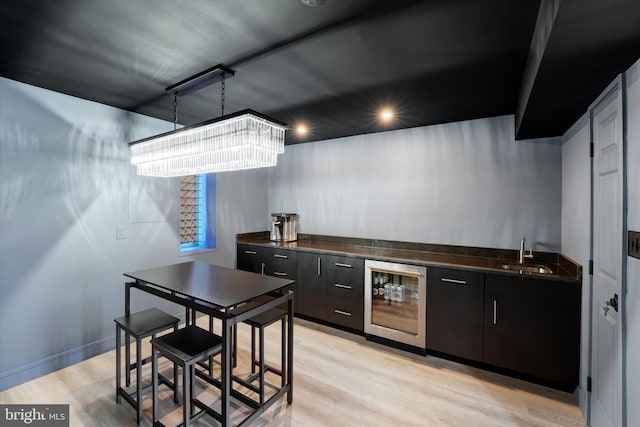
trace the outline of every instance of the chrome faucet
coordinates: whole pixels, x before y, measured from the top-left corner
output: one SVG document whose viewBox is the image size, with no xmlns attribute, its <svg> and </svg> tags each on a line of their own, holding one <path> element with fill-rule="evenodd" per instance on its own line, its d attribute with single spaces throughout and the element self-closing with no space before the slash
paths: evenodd
<svg viewBox="0 0 640 427">
<path fill-rule="evenodd" d="M 525 237 L 522 237 L 520 244 L 519 257 L 519 264 L 524 264 L 525 259 L 533 259 L 533 256 L 532 249 L 530 249 L 528 254 L 525 254 L 525 241 L 526 241 Z"/>
</svg>

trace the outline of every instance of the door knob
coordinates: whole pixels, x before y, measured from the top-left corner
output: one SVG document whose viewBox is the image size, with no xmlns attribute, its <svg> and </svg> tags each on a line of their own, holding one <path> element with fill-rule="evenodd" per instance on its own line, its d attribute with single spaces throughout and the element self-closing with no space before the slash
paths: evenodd
<svg viewBox="0 0 640 427">
<path fill-rule="evenodd" d="M 614 297 L 605 302 L 605 316 L 609 309 L 613 309 L 616 312 L 618 312 L 618 294 L 614 294 Z"/>
<path fill-rule="evenodd" d="M 617 314 L 618 310 L 618 294 L 613 294 L 613 298 L 612 298 L 608 301 L 607 302 L 607 306 L 614 309 L 616 312 Z"/>
</svg>

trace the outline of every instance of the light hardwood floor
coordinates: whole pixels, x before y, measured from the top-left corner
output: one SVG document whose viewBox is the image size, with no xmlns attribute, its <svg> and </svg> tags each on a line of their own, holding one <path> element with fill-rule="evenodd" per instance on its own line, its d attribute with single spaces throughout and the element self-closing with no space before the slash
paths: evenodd
<svg viewBox="0 0 640 427">
<path fill-rule="evenodd" d="M 261 426 L 540 426 L 584 426 L 584 421 L 572 395 L 434 357 L 421 357 L 368 342 L 364 338 L 297 319 L 294 328 L 294 402 L 290 407 L 283 398 L 266 412 L 254 425 Z M 0 393 L 0 403 L 20 403 L 25 404 L 66 403 L 70 405 L 70 425 L 75 426 L 135 426 L 135 411 L 125 403 L 115 404 L 115 351 L 111 351 L 83 362 Z M 160 395 L 160 416 L 165 425 L 176 425 L 180 420 L 180 408 L 173 404 L 169 392 L 165 389 Z M 239 332 L 239 364 L 234 373 L 248 372 L 249 326 L 242 325 Z M 277 366 L 279 361 L 279 326 L 273 325 L 267 329 L 267 361 Z M 145 393 L 143 426 L 151 426 L 150 393 Z M 202 390 L 199 395 L 205 402 L 215 404 L 218 394 Z M 195 425 L 217 425 L 212 419 L 204 416 Z M 233 415 L 237 423 L 243 417 L 239 408 Z M 146 364 L 144 374 L 149 379 L 150 367 Z M 200 318 L 199 323 L 206 328 L 206 319 Z M 268 377 L 275 383 L 276 377 Z"/>
</svg>

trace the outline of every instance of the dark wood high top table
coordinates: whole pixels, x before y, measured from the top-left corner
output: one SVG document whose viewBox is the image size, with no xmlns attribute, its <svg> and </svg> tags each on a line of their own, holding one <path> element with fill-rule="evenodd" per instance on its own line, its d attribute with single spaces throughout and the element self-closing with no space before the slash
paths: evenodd
<svg viewBox="0 0 640 427">
<path fill-rule="evenodd" d="M 212 265 L 198 261 L 184 263 L 126 273 L 123 274 L 135 281 L 125 283 L 125 314 L 130 314 L 130 289 L 135 288 L 181 305 L 187 308 L 216 317 L 222 321 L 221 381 L 199 375 L 221 389 L 221 412 L 215 411 L 212 407 L 205 410 L 224 426 L 230 426 L 230 400 L 231 396 L 253 410 L 239 425 L 248 425 L 256 419 L 268 408 L 286 393 L 288 403 L 292 404 L 293 390 L 293 292 L 284 290 L 294 281 Z M 232 350 L 231 343 L 233 326 L 249 318 L 286 302 L 287 304 L 287 334 L 286 347 L 287 353 L 285 386 L 280 389 L 262 405 L 244 394 L 232 388 L 231 371 Z M 234 316 L 230 310 L 237 305 L 271 293 L 275 298 L 252 309 Z"/>
</svg>

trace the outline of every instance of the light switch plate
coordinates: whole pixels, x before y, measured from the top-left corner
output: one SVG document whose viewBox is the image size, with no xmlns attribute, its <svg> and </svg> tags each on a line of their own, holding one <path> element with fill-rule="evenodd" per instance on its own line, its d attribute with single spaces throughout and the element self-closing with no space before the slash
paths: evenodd
<svg viewBox="0 0 640 427">
<path fill-rule="evenodd" d="M 640 259 L 640 232 L 634 231 L 628 231 L 628 255 L 635 258 Z"/>
<path fill-rule="evenodd" d="M 127 237 L 127 227 L 125 226 L 119 225 L 121 226 L 116 226 L 116 239 L 126 239 Z"/>
</svg>

